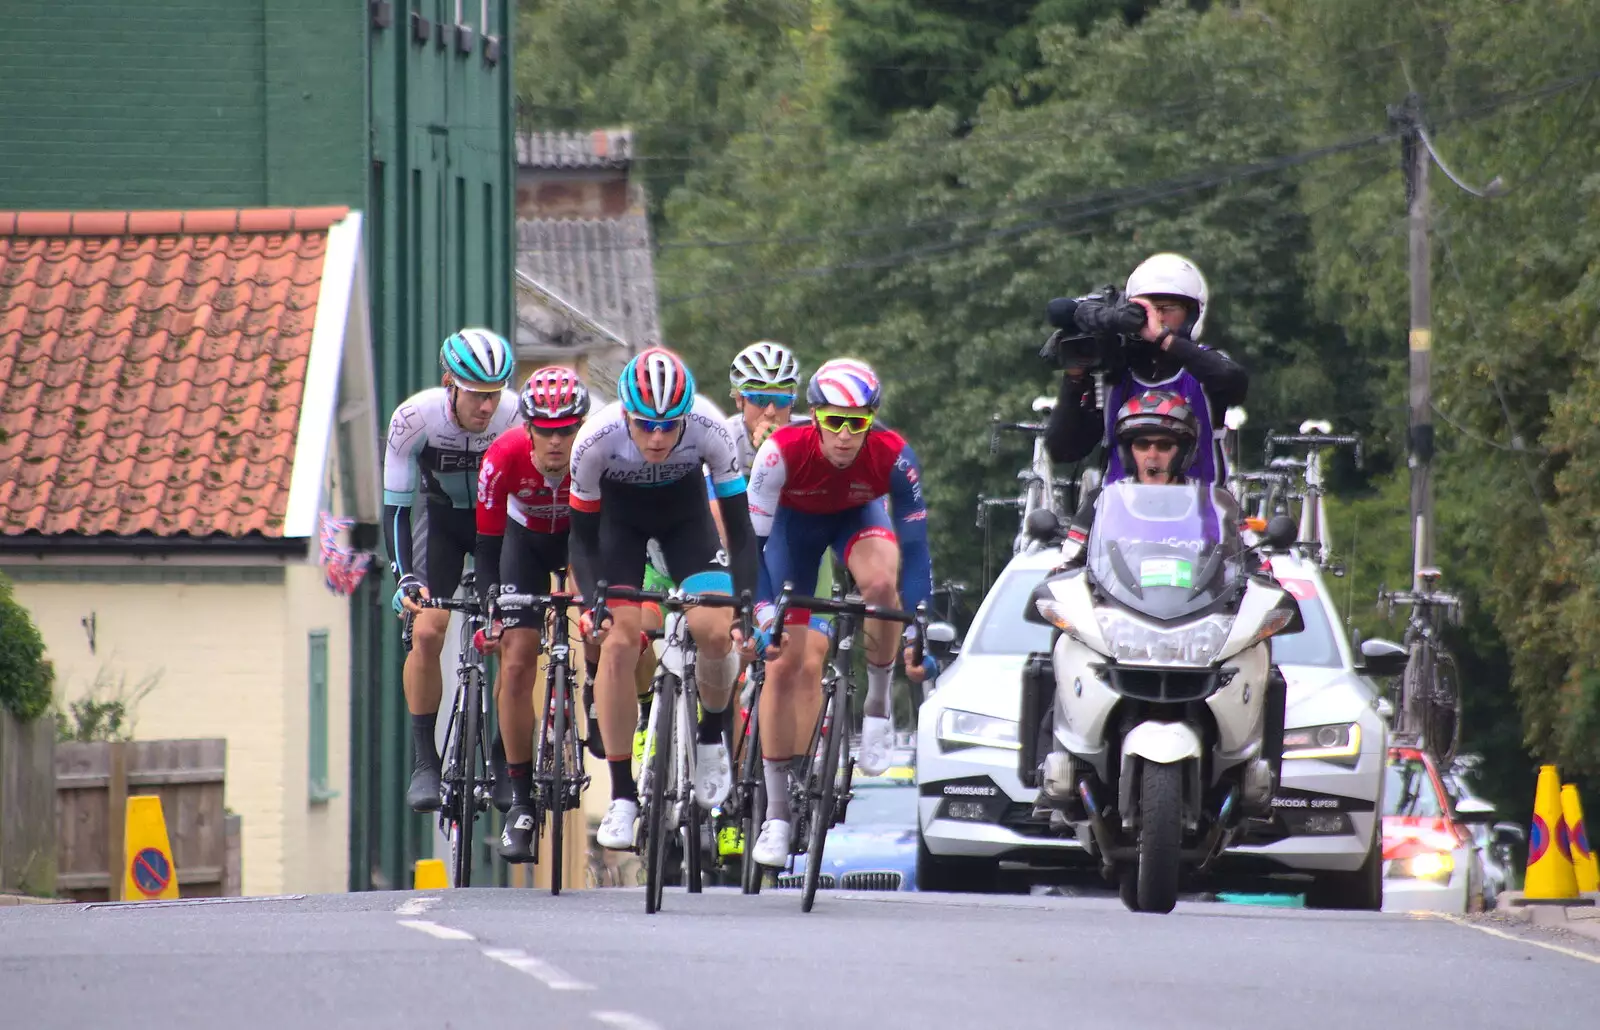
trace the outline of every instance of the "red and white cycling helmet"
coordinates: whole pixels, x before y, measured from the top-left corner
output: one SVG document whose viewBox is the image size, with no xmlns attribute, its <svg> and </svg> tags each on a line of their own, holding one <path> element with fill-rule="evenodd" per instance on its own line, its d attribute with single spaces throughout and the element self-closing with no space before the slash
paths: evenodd
<svg viewBox="0 0 1600 1030">
<path fill-rule="evenodd" d="M 820 366 L 809 381 L 807 399 L 811 407 L 827 406 L 843 408 L 863 408 L 875 411 L 882 402 L 881 381 L 869 365 L 856 359 L 844 358 L 827 361 Z"/>
<path fill-rule="evenodd" d="M 519 406 L 524 419 L 539 427 L 558 428 L 579 423 L 590 411 L 589 392 L 575 371 L 561 366 L 547 366 L 534 371 L 520 393 Z"/>
</svg>

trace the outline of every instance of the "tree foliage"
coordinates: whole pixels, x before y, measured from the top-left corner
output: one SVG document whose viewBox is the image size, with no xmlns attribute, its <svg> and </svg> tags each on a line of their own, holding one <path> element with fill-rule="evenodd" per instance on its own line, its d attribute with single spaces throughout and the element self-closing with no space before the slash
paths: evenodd
<svg viewBox="0 0 1600 1030">
<path fill-rule="evenodd" d="M 985 422 L 994 411 L 1016 418 L 1053 382 L 1035 358 L 1047 299 L 1121 281 L 1139 260 L 1158 249 L 1187 252 L 1206 270 L 1214 300 L 1206 341 L 1228 349 L 1252 371 L 1245 453 L 1258 455 L 1262 432 L 1324 417 L 1368 439 L 1366 468 L 1337 463 L 1333 533 L 1349 561 L 1346 616 L 1364 632 L 1400 633 L 1372 608 L 1377 586 L 1410 581 L 1406 484 L 1407 237 L 1405 184 L 1388 108 L 1417 93 L 1440 157 L 1470 186 L 1500 175 L 1510 192 L 1492 201 L 1469 196 L 1432 169 L 1437 561 L 1469 601 L 1467 624 L 1450 638 L 1462 661 L 1470 744 L 1486 751 L 1513 800 L 1526 795 L 1528 751 L 1575 773 L 1600 774 L 1600 368 L 1600 272 L 1595 268 L 1600 97 L 1600 6 L 1557 0 L 1391 5 L 1384 0 L 1122 3 L 1111 0 L 1010 0 L 983 5 L 924 0 L 711 3 L 547 0 L 528 6 L 520 82 L 550 108 L 552 127 L 633 120 L 655 153 L 683 155 L 671 168 L 644 162 L 660 225 L 658 276 L 669 339 L 712 381 L 737 346 L 763 336 L 792 342 L 808 366 L 845 351 L 879 364 L 890 383 L 886 417 L 910 436 L 925 464 L 939 572 L 975 580 L 982 544 L 972 516 L 981 493 L 1013 492 L 1021 452 L 990 456 Z"/>
</svg>

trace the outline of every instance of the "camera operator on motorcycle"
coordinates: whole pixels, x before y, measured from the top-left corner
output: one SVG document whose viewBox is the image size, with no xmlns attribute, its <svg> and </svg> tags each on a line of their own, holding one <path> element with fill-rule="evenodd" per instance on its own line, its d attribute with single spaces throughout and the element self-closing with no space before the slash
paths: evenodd
<svg viewBox="0 0 1600 1030">
<path fill-rule="evenodd" d="M 1114 417 L 1128 399 L 1153 388 L 1180 394 L 1195 416 L 1197 437 L 1188 477 L 1200 481 L 1224 485 L 1227 474 L 1223 453 L 1215 435 L 1213 414 L 1244 402 L 1248 388 L 1248 373 L 1225 353 L 1199 343 L 1208 307 L 1208 285 L 1197 267 L 1179 254 L 1161 253 L 1148 258 L 1129 275 L 1124 292 L 1108 287 L 1101 295 L 1051 301 L 1048 318 L 1057 328 L 1040 353 L 1064 371 L 1057 402 L 1047 424 L 1045 442 L 1053 462 L 1079 462 L 1104 440 L 1109 448 L 1105 482 L 1124 478 L 1126 459 L 1112 437 Z M 1101 371 L 1104 397 L 1090 376 Z"/>
</svg>

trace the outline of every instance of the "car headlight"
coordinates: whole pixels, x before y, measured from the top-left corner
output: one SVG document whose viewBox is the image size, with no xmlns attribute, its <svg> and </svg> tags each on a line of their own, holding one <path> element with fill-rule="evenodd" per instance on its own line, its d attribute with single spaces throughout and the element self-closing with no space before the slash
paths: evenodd
<svg viewBox="0 0 1600 1030">
<path fill-rule="evenodd" d="M 1389 878 L 1401 878 L 1448 881 L 1455 868 L 1454 858 L 1449 852 L 1431 851 L 1423 851 L 1406 858 L 1392 860 L 1388 874 Z"/>
<path fill-rule="evenodd" d="M 1015 750 L 1021 750 L 1016 721 L 947 708 L 939 716 L 937 724 L 937 739 L 942 751 L 949 751 L 976 746 L 984 746 Z"/>
<path fill-rule="evenodd" d="M 1283 759 L 1318 759 L 1348 766 L 1355 766 L 1360 759 L 1362 737 L 1360 725 L 1356 723 L 1340 723 L 1285 730 L 1284 734 Z"/>
<path fill-rule="evenodd" d="M 1170 630 L 1115 609 L 1101 608 L 1095 614 L 1103 638 L 1109 646 L 1109 656 L 1120 662 L 1135 664 L 1176 664 L 1206 666 L 1212 665 L 1227 639 L 1232 623 L 1232 616 L 1213 615 Z"/>
</svg>

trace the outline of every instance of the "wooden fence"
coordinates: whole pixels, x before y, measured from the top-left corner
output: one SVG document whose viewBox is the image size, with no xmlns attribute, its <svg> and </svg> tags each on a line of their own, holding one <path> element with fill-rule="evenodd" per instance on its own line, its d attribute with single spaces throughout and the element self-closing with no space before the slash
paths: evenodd
<svg viewBox="0 0 1600 1030">
<path fill-rule="evenodd" d="M 123 840 L 127 796 L 153 794 L 160 797 L 182 897 L 238 896 L 241 890 L 238 817 L 224 814 L 226 740 L 220 739 L 61 743 L 56 746 L 57 892 L 78 901 L 121 900 L 124 861 Z"/>
<path fill-rule="evenodd" d="M 56 847 L 51 819 L 54 790 L 52 782 L 52 759 L 56 729 L 54 720 L 45 716 L 25 724 L 0 708 L 0 891 L 16 891 L 48 896 L 56 891 Z"/>
</svg>

